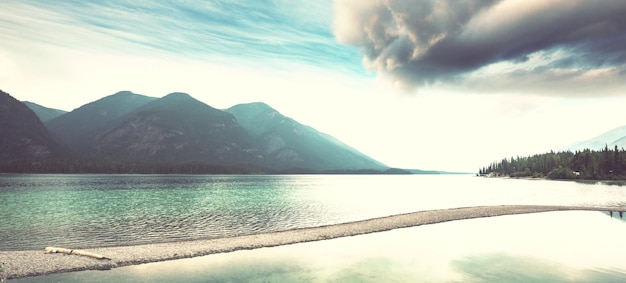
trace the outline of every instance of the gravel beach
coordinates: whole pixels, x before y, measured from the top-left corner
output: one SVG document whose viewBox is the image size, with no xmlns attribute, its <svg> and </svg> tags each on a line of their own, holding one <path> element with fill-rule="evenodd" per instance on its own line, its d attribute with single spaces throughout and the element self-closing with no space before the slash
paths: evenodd
<svg viewBox="0 0 626 283">
<path fill-rule="evenodd" d="M 193 257 L 239 250 L 260 248 L 314 241 L 386 231 L 394 229 L 466 219 L 507 215 L 553 211 L 576 210 L 626 212 L 626 208 L 604 207 L 556 206 L 531 206 L 508 205 L 504 206 L 483 206 L 423 211 L 340 224 L 285 231 L 224 238 L 167 243 L 87 249 L 85 251 L 96 253 L 111 258 L 102 260 L 76 255 L 54 254 L 44 254 L 44 246 L 41 250 L 21 251 L 0 251 L 0 262 L 3 266 L 0 278 L 9 279 L 63 272 L 86 270 L 104 270 L 123 266 Z"/>
</svg>

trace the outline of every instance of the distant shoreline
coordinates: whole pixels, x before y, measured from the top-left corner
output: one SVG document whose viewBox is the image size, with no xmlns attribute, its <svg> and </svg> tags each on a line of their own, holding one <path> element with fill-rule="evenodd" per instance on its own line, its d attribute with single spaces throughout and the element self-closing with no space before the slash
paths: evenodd
<svg viewBox="0 0 626 283">
<path fill-rule="evenodd" d="M 523 177 L 501 176 L 476 175 L 477 177 L 490 178 L 514 179 L 525 180 L 536 180 L 559 181 L 570 181 L 584 183 L 604 183 L 610 185 L 619 185 L 623 184 L 626 185 L 626 179 L 552 179 L 545 177 L 528 177 L 530 176 Z"/>
<path fill-rule="evenodd" d="M 423 211 L 332 225 L 283 231 L 224 238 L 130 246 L 125 246 L 89 249 L 87 251 L 97 253 L 112 259 L 110 260 L 99 260 L 76 255 L 50 254 L 44 254 L 44 246 L 41 250 L 19 251 L 0 251 L 0 261 L 3 265 L 1 278 L 11 279 L 56 273 L 89 270 L 104 270 L 119 267 L 147 263 L 195 257 L 220 253 L 308 242 L 387 231 L 395 229 L 425 225 L 457 220 L 509 215 L 556 211 L 578 210 L 626 212 L 626 208 L 585 206 L 547 206 L 525 205 L 505 205 L 501 206 L 485 206 L 457 208 Z"/>
</svg>

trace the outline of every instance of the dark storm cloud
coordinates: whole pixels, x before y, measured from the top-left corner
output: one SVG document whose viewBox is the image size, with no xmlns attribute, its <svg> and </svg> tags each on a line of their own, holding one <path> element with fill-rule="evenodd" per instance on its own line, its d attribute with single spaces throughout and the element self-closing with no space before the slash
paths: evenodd
<svg viewBox="0 0 626 283">
<path fill-rule="evenodd" d="M 335 3 L 335 36 L 340 42 L 358 47 L 362 50 L 365 65 L 403 87 L 412 88 L 431 83 L 463 79 L 473 72 L 496 63 L 506 62 L 521 69 L 527 75 L 537 75 L 527 70 L 554 75 L 560 73 L 577 78 L 597 69 L 608 70 L 611 76 L 623 76 L 626 54 L 626 2 L 619 0 L 589 1 L 583 0 L 542 0 L 532 1 L 510 0 L 495 1 L 413 0 L 372 0 L 362 1 L 340 0 Z M 499 76 L 509 78 L 516 75 L 511 71 L 506 71 Z M 554 70 L 564 70 L 555 74 Z"/>
</svg>

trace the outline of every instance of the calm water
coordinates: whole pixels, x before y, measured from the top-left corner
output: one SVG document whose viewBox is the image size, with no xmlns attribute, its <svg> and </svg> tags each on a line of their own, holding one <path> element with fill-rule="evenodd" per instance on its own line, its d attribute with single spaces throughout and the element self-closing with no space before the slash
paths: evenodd
<svg viewBox="0 0 626 283">
<path fill-rule="evenodd" d="M 626 187 L 611 185 L 531 180 L 486 179 L 467 175 L 409 175 L 391 176 L 335 175 L 257 176 L 137 175 L 0 175 L 0 250 L 41 249 L 46 246 L 68 246 L 82 248 L 187 240 L 274 231 L 344 222 L 422 210 L 481 205 L 523 204 L 626 206 Z"/>
<path fill-rule="evenodd" d="M 324 241 L 212 255 L 196 258 L 154 263 L 118 268 L 108 271 L 86 271 L 20 279 L 14 282 L 242 282 L 526 282 L 626 282 L 626 240 L 626 222 L 601 212 L 577 211 L 506 216 L 456 221 Z"/>
</svg>

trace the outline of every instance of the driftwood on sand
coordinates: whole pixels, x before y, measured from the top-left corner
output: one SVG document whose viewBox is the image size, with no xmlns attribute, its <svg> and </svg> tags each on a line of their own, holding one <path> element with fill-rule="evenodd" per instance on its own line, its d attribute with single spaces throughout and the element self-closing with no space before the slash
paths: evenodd
<svg viewBox="0 0 626 283">
<path fill-rule="evenodd" d="M 47 247 L 45 248 L 45 252 L 46 254 L 55 253 L 61 253 L 71 255 L 73 254 L 78 255 L 85 256 L 98 259 L 104 259 L 111 260 L 111 258 L 106 257 L 102 255 L 94 253 L 81 250 L 76 250 L 64 248 L 51 247 Z"/>
</svg>

